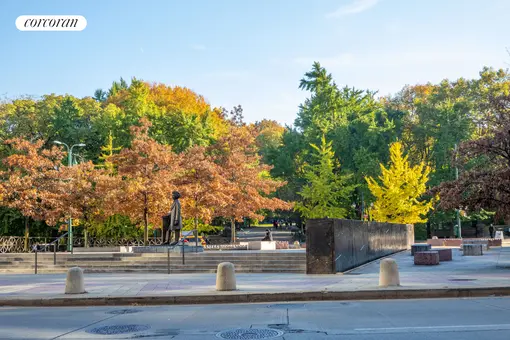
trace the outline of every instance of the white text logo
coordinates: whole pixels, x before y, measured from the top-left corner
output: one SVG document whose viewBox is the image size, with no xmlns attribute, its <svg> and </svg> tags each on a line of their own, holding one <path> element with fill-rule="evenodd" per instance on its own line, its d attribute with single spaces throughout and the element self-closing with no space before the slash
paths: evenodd
<svg viewBox="0 0 510 340">
<path fill-rule="evenodd" d="M 82 31 L 87 25 L 87 20 L 83 16 L 73 15 L 21 15 L 16 20 L 16 27 L 22 31 Z"/>
</svg>

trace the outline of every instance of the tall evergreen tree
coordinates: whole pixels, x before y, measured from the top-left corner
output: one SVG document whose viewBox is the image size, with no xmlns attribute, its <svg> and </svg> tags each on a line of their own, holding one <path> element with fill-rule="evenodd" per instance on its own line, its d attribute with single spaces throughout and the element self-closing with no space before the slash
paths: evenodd
<svg viewBox="0 0 510 340">
<path fill-rule="evenodd" d="M 301 213 L 306 219 L 315 218 L 345 218 L 348 214 L 349 198 L 356 186 L 348 183 L 352 175 L 340 175 L 339 170 L 340 166 L 335 159 L 331 141 L 328 143 L 323 135 L 320 146 L 313 144 L 311 145 L 315 152 L 313 156 L 316 162 L 315 164 L 307 164 L 305 167 L 304 177 L 307 183 L 299 193 L 303 201 L 296 204 L 295 209 Z"/>
</svg>

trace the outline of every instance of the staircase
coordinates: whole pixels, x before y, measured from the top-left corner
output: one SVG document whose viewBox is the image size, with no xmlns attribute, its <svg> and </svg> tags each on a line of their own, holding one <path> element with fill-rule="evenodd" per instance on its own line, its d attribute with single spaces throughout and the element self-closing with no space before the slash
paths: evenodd
<svg viewBox="0 0 510 340">
<path fill-rule="evenodd" d="M 182 254 L 175 253 L 170 255 L 170 273 L 215 273 L 218 264 L 222 262 L 232 262 L 235 266 L 236 272 L 243 273 L 304 273 L 306 269 L 306 253 L 302 250 L 277 251 L 211 251 L 200 253 L 185 253 L 185 264 L 182 263 Z M 38 253 L 38 273 L 62 273 L 75 266 L 79 266 L 87 273 L 114 273 L 137 272 L 168 273 L 168 259 L 166 253 L 145 253 L 141 254 L 125 253 L 79 253 L 75 254 L 63 253 L 57 253 L 56 265 L 53 264 L 53 253 Z M 5 253 L 0 255 L 0 273 L 33 274 L 35 255 L 23 253 Z"/>
</svg>

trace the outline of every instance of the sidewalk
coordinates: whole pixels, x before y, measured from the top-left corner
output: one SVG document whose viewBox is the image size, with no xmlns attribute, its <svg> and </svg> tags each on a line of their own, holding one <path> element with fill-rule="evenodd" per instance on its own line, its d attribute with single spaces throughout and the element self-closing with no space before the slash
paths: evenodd
<svg viewBox="0 0 510 340">
<path fill-rule="evenodd" d="M 412 257 L 408 251 L 392 256 L 399 264 L 401 287 L 378 288 L 379 260 L 344 274 L 329 275 L 281 274 L 237 274 L 237 292 L 215 292 L 215 274 L 85 274 L 85 287 L 88 293 L 79 295 L 63 295 L 65 284 L 65 274 L 28 275 L 4 274 L 0 276 L 0 306 L 15 305 L 68 305 L 141 304 L 206 303 L 340 299 L 367 299 L 388 298 L 510 295 L 510 247 L 492 248 L 481 257 L 463 257 L 459 249 L 454 249 L 454 259 L 450 262 L 443 262 L 438 266 L 414 266 Z"/>
</svg>

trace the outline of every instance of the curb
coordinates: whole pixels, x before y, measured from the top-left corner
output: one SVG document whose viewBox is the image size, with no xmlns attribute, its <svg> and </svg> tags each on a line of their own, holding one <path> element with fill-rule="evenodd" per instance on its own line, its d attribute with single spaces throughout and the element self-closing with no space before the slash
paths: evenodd
<svg viewBox="0 0 510 340">
<path fill-rule="evenodd" d="M 0 307 L 60 307 L 83 306 L 112 306 L 135 305 L 183 305 L 206 304 L 249 303 L 276 302 L 307 301 L 368 300 L 403 299 L 459 298 L 505 296 L 510 296 L 510 287 L 496 287 L 486 288 L 481 287 L 477 288 L 451 288 L 422 290 L 418 289 L 378 289 L 358 291 L 327 291 L 305 292 L 275 293 L 246 293 L 218 294 L 170 296 L 129 296 L 107 297 L 80 297 L 32 298 L 14 298 L 0 299 Z"/>
</svg>

